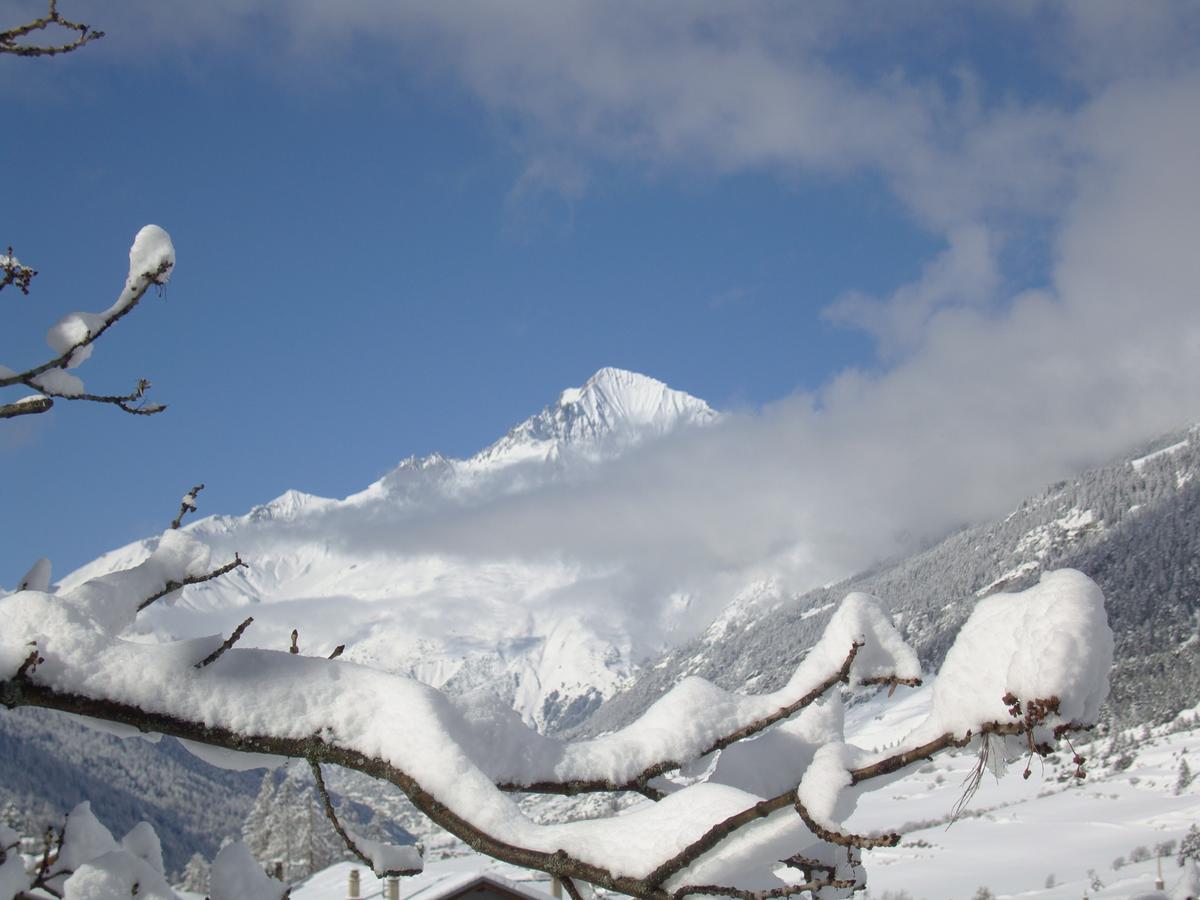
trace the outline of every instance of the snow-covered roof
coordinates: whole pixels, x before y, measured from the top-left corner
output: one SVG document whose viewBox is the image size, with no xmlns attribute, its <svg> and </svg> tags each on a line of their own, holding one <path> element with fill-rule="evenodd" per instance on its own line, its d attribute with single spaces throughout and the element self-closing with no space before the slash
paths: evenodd
<svg viewBox="0 0 1200 900">
<path fill-rule="evenodd" d="M 439 900 L 465 892 L 480 883 L 487 883 L 498 889 L 529 900 L 547 900 L 551 897 L 547 875 L 501 863 L 481 855 L 471 855 L 427 862 L 423 873 L 401 879 L 400 893 L 403 900 Z M 375 877 L 368 868 L 356 863 L 342 862 L 316 873 L 291 891 L 291 900 L 345 900 L 350 870 L 358 869 L 361 897 L 365 899 L 383 895 L 384 881 Z"/>
</svg>

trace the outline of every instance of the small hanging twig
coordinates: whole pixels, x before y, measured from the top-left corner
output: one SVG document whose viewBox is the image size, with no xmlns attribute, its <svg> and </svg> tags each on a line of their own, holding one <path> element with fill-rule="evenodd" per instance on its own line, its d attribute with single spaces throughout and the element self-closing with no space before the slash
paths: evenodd
<svg viewBox="0 0 1200 900">
<path fill-rule="evenodd" d="M 182 499 L 179 512 L 170 525 L 171 530 L 178 529 L 181 525 L 182 521 L 186 514 L 196 511 L 197 507 L 196 501 L 198 493 L 204 489 L 205 485 L 200 483 L 187 492 Z"/>
</svg>

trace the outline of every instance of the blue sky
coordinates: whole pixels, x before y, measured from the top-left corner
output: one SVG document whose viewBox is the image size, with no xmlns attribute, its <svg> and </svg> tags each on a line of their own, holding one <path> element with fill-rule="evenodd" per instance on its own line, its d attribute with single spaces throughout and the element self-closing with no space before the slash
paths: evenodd
<svg viewBox="0 0 1200 900">
<path fill-rule="evenodd" d="M 968 408 L 1002 424 L 987 446 L 1000 471 L 1036 446 L 1057 445 L 1002 483 L 1004 496 L 1193 418 L 1191 322 L 1151 329 L 1190 308 L 1191 262 L 1151 228 L 1135 260 L 1111 259 L 1115 274 L 1090 269 L 1108 239 L 1094 224 L 1158 223 L 1171 236 L 1197 224 L 1185 193 L 1196 180 L 1186 122 L 1197 106 L 1196 8 L 1168 3 L 980 6 L 966 16 L 940 4 L 723 5 L 590 7 L 572 4 L 325 4 L 235 0 L 193 5 L 65 3 L 62 11 L 109 34 L 68 58 L 0 61 L 8 124 L 0 141 L 0 241 L 40 271 L 29 298 L 5 290 L 0 360 L 13 367 L 41 360 L 43 330 L 68 311 L 104 309 L 121 288 L 130 239 L 148 221 L 172 233 L 179 261 L 169 287 L 108 335 L 80 373 L 91 390 L 122 391 L 146 376 L 167 413 L 143 419 L 62 401 L 50 414 L 9 421 L 0 433 L 0 503 L 10 523 L 0 559 L 0 584 L 13 584 L 37 556 L 51 555 L 58 574 L 168 523 L 185 488 L 204 480 L 203 511 L 239 513 L 292 487 L 333 497 L 359 490 L 410 453 L 470 454 L 605 364 L 635 369 L 753 419 L 795 406 L 839 411 L 825 421 L 881 421 L 873 442 L 908 447 L 903 425 L 884 426 L 878 405 L 909 423 L 944 415 L 951 431 Z M 1135 350 L 1095 376 L 1015 381 L 1002 401 L 961 374 L 986 346 L 1022 369 L 1023 354 L 1067 349 L 1071 374 L 1090 356 L 1114 357 Z M 1038 301 L 1054 307 L 1044 347 L 1017 345 L 1015 315 Z M 1165 281 L 1152 294 L 1095 292 L 1149 259 Z M 1186 191 L 1169 210 L 1137 180 L 1165 171 Z M 988 511 L 1000 494 L 933 517 L 941 524 Z M 8 4 L 1 25 L 38 14 L 40 3 Z M 1132 332 L 1124 318 L 1135 301 L 1146 310 Z"/>
</svg>

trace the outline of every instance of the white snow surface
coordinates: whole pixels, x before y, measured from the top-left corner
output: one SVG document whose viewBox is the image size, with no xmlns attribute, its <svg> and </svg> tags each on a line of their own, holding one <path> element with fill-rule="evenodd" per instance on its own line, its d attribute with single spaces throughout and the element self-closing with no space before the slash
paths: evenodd
<svg viewBox="0 0 1200 900">
<path fill-rule="evenodd" d="M 350 836 L 360 851 L 371 860 L 372 870 L 378 878 L 392 872 L 420 872 L 424 866 L 424 861 L 418 848 L 412 845 L 397 845 L 371 840 L 350 831 Z"/>
<path fill-rule="evenodd" d="M 53 368 L 36 376 L 32 380 L 37 387 L 47 392 L 68 397 L 78 396 L 86 392 L 82 379 L 62 369 Z M 72 360 L 77 360 L 76 364 L 89 355 L 92 348 L 91 344 L 72 356 Z"/>
<path fill-rule="evenodd" d="M 281 900 L 287 889 L 286 885 L 266 875 L 245 844 L 239 841 L 228 844 L 219 851 L 212 864 L 210 879 L 210 900 Z"/>
<path fill-rule="evenodd" d="M 1031 778 L 1022 778 L 1022 767 L 1014 766 L 997 778 L 987 775 L 963 816 L 951 824 L 950 815 L 978 758 L 976 746 L 939 756 L 863 797 L 845 827 L 860 834 L 899 828 L 905 837 L 899 846 L 865 852 L 869 898 L 902 892 L 915 899 L 969 898 L 983 885 L 1002 900 L 1077 900 L 1085 894 L 1093 900 L 1121 900 L 1153 894 L 1159 861 L 1130 862 L 1131 851 L 1179 839 L 1200 819 L 1200 778 L 1182 793 L 1174 790 L 1181 759 L 1192 760 L 1200 739 L 1196 708 L 1151 731 L 1136 729 L 1122 734 L 1133 764 L 1116 762 L 1121 753 L 1110 750 L 1110 737 L 1080 735 L 1073 747 L 1086 758 L 1086 780 L 1075 779 L 1071 751 L 1061 752 L 1044 761 L 1033 760 Z M 887 699 L 883 694 L 848 711 L 846 731 L 853 743 L 871 749 L 896 746 L 929 711 L 936 683 Z M 1187 873 L 1177 866 L 1174 853 L 1160 862 L 1166 889 L 1158 898 L 1175 896 Z M 1099 890 L 1091 888 L 1089 870 L 1096 872 L 1104 884 Z M 1119 869 L 1112 866 L 1118 856 L 1126 862 Z"/>
<path fill-rule="evenodd" d="M 80 865 L 63 884 L 63 900 L 115 900 L 126 897 L 148 898 L 152 900 L 176 900 L 176 896 L 160 872 L 156 871 L 143 860 L 128 852 L 116 851 L 94 858 Z"/>
<path fill-rule="evenodd" d="M 979 601 L 944 661 L 934 693 L 933 711 L 926 723 L 909 738 L 916 744 L 945 733 L 977 732 L 984 723 L 1013 720 L 1002 699 L 1009 692 L 1023 702 L 1058 697 L 1058 714 L 1048 719 L 1046 725 L 1094 722 L 1108 691 L 1107 674 L 1112 665 L 1113 641 L 1099 587 L 1080 571 L 1065 569 L 1042 574 L 1039 583 L 1018 594 L 1000 593 Z"/>
<path fill-rule="evenodd" d="M 30 569 L 23 577 L 18 584 L 18 590 L 27 590 L 48 591 L 50 586 L 51 572 L 51 561 L 44 557 L 36 561 Z"/>
</svg>

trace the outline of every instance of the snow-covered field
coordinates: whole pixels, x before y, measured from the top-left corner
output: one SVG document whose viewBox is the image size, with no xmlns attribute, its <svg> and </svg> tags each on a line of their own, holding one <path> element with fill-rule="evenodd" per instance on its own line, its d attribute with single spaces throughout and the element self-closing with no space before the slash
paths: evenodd
<svg viewBox="0 0 1200 900">
<path fill-rule="evenodd" d="M 900 829 L 905 836 L 901 846 L 864 853 L 870 896 L 904 893 L 917 900 L 967 900 L 982 886 L 999 897 L 1056 898 L 1126 898 L 1153 890 L 1159 860 L 1129 861 L 1140 846 L 1153 856 L 1156 845 L 1179 840 L 1200 817 L 1200 777 L 1180 793 L 1175 793 L 1181 760 L 1188 759 L 1193 772 L 1200 763 L 1200 732 L 1193 718 L 1200 707 L 1176 721 L 1191 726 L 1174 732 L 1170 726 L 1124 734 L 1132 746 L 1111 751 L 1111 739 L 1084 740 L 1075 747 L 1086 759 L 1087 778 L 1075 780 L 1072 760 L 1063 755 L 1044 764 L 1035 757 L 1028 780 L 1022 779 L 1023 763 L 1012 764 L 999 779 L 988 773 L 962 816 L 950 825 L 949 817 L 977 760 L 972 752 L 940 756 L 909 776 L 865 796 L 847 826 L 859 830 Z M 849 710 L 846 729 L 860 745 L 883 747 L 903 733 L 926 709 L 931 687 L 925 687 L 888 701 L 883 696 Z M 1168 891 L 1182 875 L 1173 855 L 1160 861 Z M 1116 870 L 1112 866 L 1119 857 L 1125 862 Z M 1091 871 L 1103 885 L 1095 888 Z"/>
</svg>

